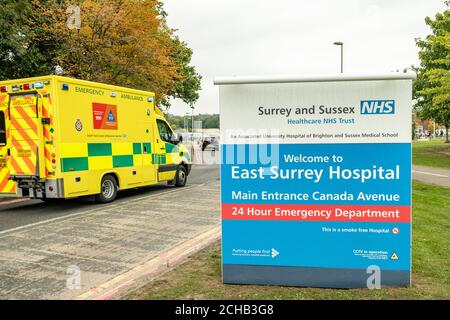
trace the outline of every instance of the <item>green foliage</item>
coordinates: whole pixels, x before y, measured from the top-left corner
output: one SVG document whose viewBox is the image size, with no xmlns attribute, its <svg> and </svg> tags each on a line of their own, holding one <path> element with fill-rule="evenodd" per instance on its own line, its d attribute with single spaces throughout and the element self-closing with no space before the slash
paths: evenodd
<svg viewBox="0 0 450 320">
<path fill-rule="evenodd" d="M 178 36 L 177 36 L 172 39 L 173 43 L 173 47 L 172 56 L 178 64 L 178 73 L 182 76 L 174 86 L 173 90 L 169 94 L 170 97 L 180 99 L 191 106 L 199 99 L 199 91 L 201 88 L 201 81 L 202 77 L 196 71 L 195 67 L 190 65 L 193 53 L 192 49 L 189 48 L 186 43 L 181 41 Z"/>
<path fill-rule="evenodd" d="M 51 21 L 51 16 L 47 15 L 41 6 L 40 1 L 18 0 L 2 0 L 0 4 L 0 80 L 19 78 L 49 74 L 53 74 L 55 67 L 53 61 L 59 46 L 53 35 L 49 30 L 48 26 Z M 50 7 L 54 5 L 54 1 L 46 1 L 46 6 Z"/>
<path fill-rule="evenodd" d="M 421 62 L 420 67 L 416 69 L 419 78 L 415 81 L 414 96 L 417 102 L 416 108 L 418 109 L 420 117 L 424 119 L 435 119 L 436 122 L 447 128 L 447 142 L 449 142 L 448 129 L 450 126 L 450 9 L 440 13 L 436 14 L 435 19 L 426 18 L 426 24 L 432 29 L 432 34 L 428 35 L 425 39 L 417 39 L 417 44 L 420 49 L 419 55 Z"/>
<path fill-rule="evenodd" d="M 202 121 L 202 129 L 220 129 L 220 116 L 217 114 L 210 115 L 206 114 L 202 114 L 200 115 L 196 115 L 194 118 L 195 121 Z M 190 131 L 192 128 L 192 119 L 190 115 L 182 116 L 171 115 L 167 115 L 169 121 L 172 127 L 178 129 L 184 129 L 186 126 Z"/>
<path fill-rule="evenodd" d="M 444 141 L 440 139 L 434 139 L 430 141 L 413 141 L 413 156 L 412 160 L 414 165 L 420 165 L 439 168 L 450 169 L 450 145 L 442 143 Z"/>
<path fill-rule="evenodd" d="M 218 115 L 211 115 L 206 118 L 203 123 L 204 128 L 220 128 L 220 116 Z"/>
<path fill-rule="evenodd" d="M 191 105 L 198 100 L 201 87 L 201 77 L 191 63 L 193 51 L 175 35 L 175 30 L 168 27 L 162 1 L 156 0 L 30 0 L 0 0 L 0 80 L 22 78 L 49 74 L 53 74 L 57 70 L 63 75 L 81 79 L 152 91 L 156 93 L 158 104 L 169 109 L 171 98 L 178 98 Z M 81 10 L 81 29 L 71 29 L 65 24 L 69 16 L 66 10 L 69 5 L 78 5 Z"/>
</svg>

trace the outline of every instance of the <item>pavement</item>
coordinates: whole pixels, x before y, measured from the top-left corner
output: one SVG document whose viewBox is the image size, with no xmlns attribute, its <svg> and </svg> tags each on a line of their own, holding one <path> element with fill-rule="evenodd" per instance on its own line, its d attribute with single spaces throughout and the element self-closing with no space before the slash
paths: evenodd
<svg viewBox="0 0 450 320">
<path fill-rule="evenodd" d="M 0 211 L 0 220 L 3 229 L 0 233 L 0 299 L 93 299 L 101 295 L 112 296 L 111 290 L 121 281 L 137 280 L 155 275 L 145 271 L 142 266 L 152 266 L 154 272 L 161 272 L 163 264 L 179 263 L 179 258 L 193 253 L 192 248 L 201 249 L 210 238 L 208 234 L 215 230 L 214 237 L 219 236 L 220 216 L 220 204 L 219 171 L 217 166 L 202 166 L 193 168 L 192 179 L 188 186 L 180 189 L 164 186 L 159 186 L 126 192 L 113 204 L 101 205 L 73 200 L 50 206 L 34 201 L 2 205 Z M 19 215 L 23 215 L 19 222 L 14 221 Z"/>
<path fill-rule="evenodd" d="M 426 183 L 431 184 L 437 185 L 450 188 L 450 169 L 443 169 L 431 167 L 421 166 L 413 166 L 413 179 Z"/>
<path fill-rule="evenodd" d="M 143 264 L 139 265 L 125 273 L 121 274 L 102 284 L 76 297 L 75 300 L 103 300 L 120 299 L 134 289 L 138 288 L 161 275 L 171 270 L 192 255 L 198 252 L 212 243 L 218 241 L 221 237 L 221 227 L 218 226 L 212 229 L 167 250 Z"/>
</svg>

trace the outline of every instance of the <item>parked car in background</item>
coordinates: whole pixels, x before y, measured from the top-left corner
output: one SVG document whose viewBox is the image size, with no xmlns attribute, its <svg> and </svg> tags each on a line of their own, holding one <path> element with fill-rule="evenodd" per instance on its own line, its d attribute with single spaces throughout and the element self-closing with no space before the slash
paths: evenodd
<svg viewBox="0 0 450 320">
<path fill-rule="evenodd" d="M 213 148 L 216 150 L 220 149 L 219 148 L 219 144 L 218 139 L 217 137 L 206 136 L 202 139 L 201 143 L 202 149 L 203 152 L 208 147 L 209 151 L 210 150 Z"/>
</svg>

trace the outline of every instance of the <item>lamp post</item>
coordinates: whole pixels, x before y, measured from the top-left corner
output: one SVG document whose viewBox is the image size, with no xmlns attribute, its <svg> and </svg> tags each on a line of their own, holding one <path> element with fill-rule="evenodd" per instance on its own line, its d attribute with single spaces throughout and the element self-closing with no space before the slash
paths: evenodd
<svg viewBox="0 0 450 320">
<path fill-rule="evenodd" d="M 403 71 L 403 73 L 408 73 L 408 70 L 410 70 L 414 72 L 416 72 L 413 68 L 413 66 L 409 67 L 406 67 Z"/>
<path fill-rule="evenodd" d="M 185 115 L 183 117 L 184 128 L 186 133 L 189 133 L 189 118 L 187 118 L 191 115 L 189 113 L 185 113 Z"/>
<path fill-rule="evenodd" d="M 339 46 L 340 46 L 341 50 L 341 73 L 345 72 L 344 71 L 344 43 L 342 42 L 336 41 L 338 42 L 334 42 L 334 45 Z"/>
<path fill-rule="evenodd" d="M 192 112 L 192 133 L 191 137 L 192 147 L 193 153 L 195 149 L 194 148 L 194 106 L 191 106 Z"/>
<path fill-rule="evenodd" d="M 191 107 L 192 111 L 192 133 L 194 133 L 194 107 L 193 106 Z"/>
</svg>

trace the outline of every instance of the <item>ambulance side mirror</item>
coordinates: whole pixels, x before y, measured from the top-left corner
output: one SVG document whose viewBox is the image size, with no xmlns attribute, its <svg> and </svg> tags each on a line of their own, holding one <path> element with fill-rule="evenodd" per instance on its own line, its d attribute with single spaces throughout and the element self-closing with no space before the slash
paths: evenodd
<svg viewBox="0 0 450 320">
<path fill-rule="evenodd" d="M 177 135 L 173 135 L 172 138 L 172 143 L 175 145 L 177 145 L 183 142 L 183 137 L 179 134 Z"/>
</svg>

